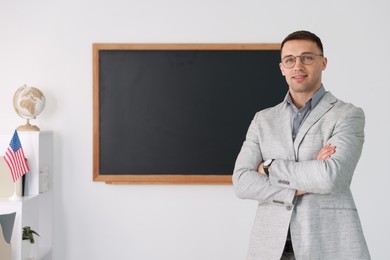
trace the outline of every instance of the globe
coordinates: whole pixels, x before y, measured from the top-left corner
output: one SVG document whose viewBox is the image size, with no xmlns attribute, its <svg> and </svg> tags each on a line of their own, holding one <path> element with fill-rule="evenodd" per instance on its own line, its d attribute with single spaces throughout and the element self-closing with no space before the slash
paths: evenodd
<svg viewBox="0 0 390 260">
<path fill-rule="evenodd" d="M 18 127 L 17 130 L 22 131 L 39 131 L 38 127 L 30 124 L 29 120 L 34 119 L 42 112 L 45 106 L 46 102 L 45 96 L 43 94 L 38 88 L 33 87 L 29 87 L 25 85 L 16 90 L 13 101 L 14 108 L 18 115 L 27 120 L 27 124 Z"/>
</svg>

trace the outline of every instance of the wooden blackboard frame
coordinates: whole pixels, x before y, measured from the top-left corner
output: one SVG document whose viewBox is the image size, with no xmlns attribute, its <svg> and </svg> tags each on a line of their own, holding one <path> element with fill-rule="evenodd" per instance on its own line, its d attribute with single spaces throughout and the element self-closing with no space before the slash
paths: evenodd
<svg viewBox="0 0 390 260">
<path fill-rule="evenodd" d="M 124 174 L 119 175 L 115 174 L 100 174 L 99 167 L 99 158 L 100 148 L 99 141 L 100 137 L 99 128 L 99 118 L 100 114 L 99 107 L 99 54 L 101 50 L 224 50 L 222 51 L 230 50 L 234 51 L 245 50 L 280 50 L 280 44 L 117 44 L 93 43 L 93 180 L 114 184 L 196 184 L 232 184 L 231 175 L 160 175 Z"/>
</svg>

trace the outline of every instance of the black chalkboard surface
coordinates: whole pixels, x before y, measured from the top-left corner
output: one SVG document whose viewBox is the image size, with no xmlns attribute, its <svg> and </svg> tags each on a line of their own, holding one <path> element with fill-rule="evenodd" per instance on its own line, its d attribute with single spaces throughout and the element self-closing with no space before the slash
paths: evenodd
<svg viewBox="0 0 390 260">
<path fill-rule="evenodd" d="M 249 125 L 255 113 L 260 110 L 277 104 L 282 101 L 288 90 L 279 69 L 280 54 L 279 45 L 269 45 L 253 44 L 248 45 L 230 44 L 210 45 L 206 44 L 186 45 L 132 45 L 94 44 L 94 180 L 112 183 L 231 183 L 231 176 L 236 158 L 243 142 Z"/>
</svg>

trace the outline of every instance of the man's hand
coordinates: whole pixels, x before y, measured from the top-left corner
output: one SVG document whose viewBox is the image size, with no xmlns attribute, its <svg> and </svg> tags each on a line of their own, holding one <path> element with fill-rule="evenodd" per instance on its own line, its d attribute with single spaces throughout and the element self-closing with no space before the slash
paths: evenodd
<svg viewBox="0 0 390 260">
<path fill-rule="evenodd" d="M 297 190 L 296 189 L 295 196 L 302 196 L 300 195 L 308 194 L 306 192 Z"/>
<path fill-rule="evenodd" d="M 326 144 L 319 152 L 317 155 L 316 160 L 324 160 L 328 159 L 335 153 L 336 149 L 336 147 L 334 146 L 329 145 L 331 144 Z M 295 194 L 296 196 L 300 196 L 306 194 L 306 192 L 297 190 Z"/>
<path fill-rule="evenodd" d="M 324 160 L 329 159 L 331 155 L 335 153 L 336 146 L 331 146 L 330 144 L 326 144 L 319 152 L 316 158 L 316 160 Z"/>
<path fill-rule="evenodd" d="M 262 175 L 267 177 L 266 172 L 265 174 L 263 166 L 264 162 L 263 162 L 262 161 L 258 167 L 258 170 L 257 171 Z"/>
</svg>

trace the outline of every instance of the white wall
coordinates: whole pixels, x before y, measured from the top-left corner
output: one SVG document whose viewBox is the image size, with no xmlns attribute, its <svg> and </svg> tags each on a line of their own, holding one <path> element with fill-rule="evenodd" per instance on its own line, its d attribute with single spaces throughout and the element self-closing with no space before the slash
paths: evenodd
<svg viewBox="0 0 390 260">
<path fill-rule="evenodd" d="M 388 162 L 390 142 L 389 98 L 388 76 L 390 55 L 388 46 L 389 2 L 385 0 L 360 1 L 356 0 L 296 1 L 228 0 L 109 0 L 60 1 L 38 0 L 0 0 L 0 130 L 11 130 L 24 121 L 13 112 L 12 99 L 15 90 L 23 84 L 39 87 L 47 96 L 47 107 L 35 122 L 44 130 L 55 131 L 54 214 L 54 260 L 108 259 L 161 260 L 183 259 L 190 260 L 209 259 L 244 260 L 256 202 L 237 200 L 230 185 L 110 185 L 92 182 L 92 42 L 153 43 L 260 43 L 279 42 L 289 33 L 298 29 L 310 29 L 322 38 L 329 61 L 324 77 L 324 85 L 337 96 L 364 108 L 367 118 L 365 147 L 352 184 L 354 194 L 373 259 L 387 259 L 390 228 L 389 192 L 387 188 L 390 178 Z"/>
</svg>

